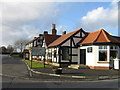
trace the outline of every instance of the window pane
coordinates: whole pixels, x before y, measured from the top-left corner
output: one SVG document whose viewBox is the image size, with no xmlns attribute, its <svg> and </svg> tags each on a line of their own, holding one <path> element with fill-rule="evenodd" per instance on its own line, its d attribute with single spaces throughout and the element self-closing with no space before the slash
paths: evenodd
<svg viewBox="0 0 120 90">
<path fill-rule="evenodd" d="M 113 49 L 113 46 L 110 46 L 110 49 Z"/>
<path fill-rule="evenodd" d="M 48 57 L 52 57 L 52 53 L 48 53 Z"/>
<path fill-rule="evenodd" d="M 115 49 L 117 49 L 117 46 L 115 46 Z"/>
<path fill-rule="evenodd" d="M 107 61 L 107 51 L 99 51 L 99 61 Z"/>
<path fill-rule="evenodd" d="M 67 47 L 62 47 L 62 60 L 69 60 L 69 48 Z"/>
<path fill-rule="evenodd" d="M 54 57 L 56 57 L 56 50 L 54 50 Z"/>
<path fill-rule="evenodd" d="M 102 46 L 99 46 L 99 49 L 102 49 Z"/>
<path fill-rule="evenodd" d="M 118 52 L 116 51 L 110 51 L 110 57 L 114 59 L 115 58 L 117 57 Z"/>
<path fill-rule="evenodd" d="M 104 49 L 107 49 L 107 46 L 104 46 Z"/>
</svg>

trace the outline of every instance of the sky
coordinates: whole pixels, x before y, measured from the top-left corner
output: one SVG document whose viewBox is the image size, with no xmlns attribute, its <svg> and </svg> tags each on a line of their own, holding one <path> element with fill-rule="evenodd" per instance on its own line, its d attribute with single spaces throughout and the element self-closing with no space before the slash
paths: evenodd
<svg viewBox="0 0 120 90">
<path fill-rule="evenodd" d="M 1 39 L 0 46 L 4 46 L 11 45 L 17 40 L 26 38 L 24 39 L 32 40 L 32 39 L 45 31 L 48 31 L 50 34 L 51 26 L 52 24 L 56 24 L 57 34 L 62 34 L 63 31 L 67 31 L 67 33 L 68 33 L 75 30 L 79 28 L 83 28 L 84 31 L 90 32 L 98 30 L 103 28 L 104 29 L 109 33 L 112 33 L 112 35 L 118 36 L 118 6 L 116 0 L 108 2 L 82 2 L 56 2 L 32 2 L 22 2 L 22 0 L 20 1 L 12 2 L 8 1 L 10 2 L 6 1 L 0 2 L 0 36 L 2 37 Z"/>
</svg>

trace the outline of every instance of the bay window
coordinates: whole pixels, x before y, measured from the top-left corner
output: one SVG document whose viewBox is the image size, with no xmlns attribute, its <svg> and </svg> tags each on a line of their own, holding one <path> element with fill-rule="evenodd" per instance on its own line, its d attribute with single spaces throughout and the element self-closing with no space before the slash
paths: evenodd
<svg viewBox="0 0 120 90">
<path fill-rule="evenodd" d="M 106 46 L 99 46 L 99 61 L 107 61 L 108 53 L 108 47 Z"/>
</svg>

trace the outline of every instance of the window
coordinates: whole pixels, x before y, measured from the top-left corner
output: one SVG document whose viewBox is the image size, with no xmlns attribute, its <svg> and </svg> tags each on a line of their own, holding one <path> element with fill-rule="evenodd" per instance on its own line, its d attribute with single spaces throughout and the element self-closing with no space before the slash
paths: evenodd
<svg viewBox="0 0 120 90">
<path fill-rule="evenodd" d="M 99 46 L 99 61 L 107 61 L 107 52 L 108 54 L 107 46 Z"/>
<path fill-rule="evenodd" d="M 118 47 L 116 46 L 110 46 L 110 50 L 118 50 Z"/>
<path fill-rule="evenodd" d="M 110 49 L 113 49 L 113 46 L 110 46 Z"/>
<path fill-rule="evenodd" d="M 52 53 L 48 52 L 48 57 L 52 57 Z"/>
<path fill-rule="evenodd" d="M 110 57 L 113 58 L 113 59 L 118 57 L 118 47 L 116 46 L 110 46 Z"/>
<path fill-rule="evenodd" d="M 99 50 L 103 50 L 107 49 L 107 46 L 99 46 Z"/>
<path fill-rule="evenodd" d="M 54 50 L 54 57 L 58 56 L 56 54 L 56 50 Z"/>
<path fill-rule="evenodd" d="M 44 40 L 39 39 L 38 38 L 37 43 L 42 45 L 43 41 Z"/>
<path fill-rule="evenodd" d="M 62 47 L 62 60 L 69 60 L 69 47 Z"/>
<path fill-rule="evenodd" d="M 101 50 L 99 52 L 99 61 L 107 61 L 107 51 Z"/>
</svg>

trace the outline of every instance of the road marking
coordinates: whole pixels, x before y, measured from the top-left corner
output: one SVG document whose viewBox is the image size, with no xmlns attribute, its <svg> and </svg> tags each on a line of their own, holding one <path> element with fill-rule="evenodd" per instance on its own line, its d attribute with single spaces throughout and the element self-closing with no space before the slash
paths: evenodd
<svg viewBox="0 0 120 90">
<path fill-rule="evenodd" d="M 85 79 L 87 77 L 83 76 L 71 76 L 74 78 L 84 78 Z"/>
<path fill-rule="evenodd" d="M 110 79 L 110 76 L 99 76 L 98 79 Z"/>
<path fill-rule="evenodd" d="M 62 76 L 60 75 L 54 74 L 50 74 L 48 75 L 57 76 Z"/>
</svg>

